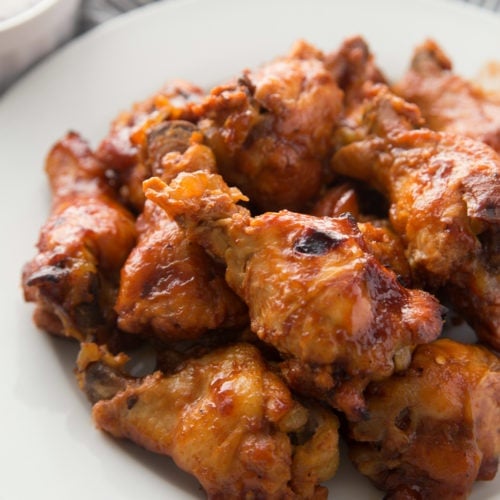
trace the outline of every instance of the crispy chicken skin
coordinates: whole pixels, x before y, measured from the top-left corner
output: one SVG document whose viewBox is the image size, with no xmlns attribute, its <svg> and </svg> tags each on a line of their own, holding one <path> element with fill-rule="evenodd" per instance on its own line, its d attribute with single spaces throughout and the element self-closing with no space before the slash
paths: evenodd
<svg viewBox="0 0 500 500">
<path fill-rule="evenodd" d="M 23 269 L 22 282 L 26 301 L 36 302 L 35 322 L 39 327 L 54 334 L 71 337 L 81 340 L 108 340 L 114 328 L 115 316 L 112 309 L 118 286 L 119 271 L 129 252 L 135 243 L 136 235 L 134 220 L 128 211 L 117 202 L 112 191 L 102 175 L 102 167 L 82 138 L 75 133 L 69 133 L 52 148 L 46 160 L 46 171 L 49 178 L 53 199 L 50 216 L 41 230 L 38 243 L 38 253 Z"/>
<path fill-rule="evenodd" d="M 243 327 L 247 322 L 246 307 L 225 282 L 223 267 L 213 261 L 199 245 L 189 239 L 185 231 L 166 212 L 147 199 L 137 221 L 138 241 L 122 268 L 119 293 L 115 309 L 118 314 L 118 326 L 127 332 L 150 335 L 165 341 L 194 339 L 210 330 L 220 327 Z M 203 138 L 192 123 L 181 121 L 169 121 L 152 128 L 149 134 L 146 156 L 152 172 L 168 181 L 182 171 L 201 170 L 215 172 L 215 162 L 211 150 L 202 144 Z"/>
<path fill-rule="evenodd" d="M 120 113 L 112 123 L 108 134 L 101 142 L 97 149 L 96 153 L 114 184 L 120 196 L 121 201 L 135 212 L 140 212 L 144 202 L 142 187 L 143 180 L 151 176 L 151 166 L 143 158 L 143 150 L 147 145 L 147 136 L 151 129 L 171 120 L 181 120 L 193 122 L 197 119 L 191 109 L 192 103 L 200 99 L 203 94 L 202 90 L 191 83 L 179 79 L 166 83 L 158 92 L 144 100 L 133 105 L 132 109 Z"/>
<path fill-rule="evenodd" d="M 417 47 L 413 56 L 410 68 L 400 81 L 394 86 L 394 91 L 405 99 L 418 105 L 425 120 L 426 126 L 432 130 L 449 132 L 470 137 L 485 142 L 500 153 L 500 102 L 492 98 L 478 86 L 454 73 L 452 69 L 452 63 L 439 45 L 433 40 L 426 40 L 423 44 Z"/>
<path fill-rule="evenodd" d="M 96 344 L 83 344 L 78 363 L 80 384 L 94 403 L 92 414 L 97 426 L 118 438 L 127 438 L 154 452 L 171 456 L 179 467 L 193 474 L 200 482 L 210 499 L 268 498 L 273 499 L 299 499 L 326 498 L 328 492 L 318 483 L 333 477 L 338 465 L 338 420 L 332 413 L 316 405 L 307 407 L 295 400 L 284 383 L 267 365 L 258 350 L 249 344 L 240 343 L 214 350 L 198 358 L 192 358 L 181 364 L 174 373 L 164 374 L 159 371 L 138 380 L 123 375 L 124 359 L 112 357 Z"/>
<path fill-rule="evenodd" d="M 284 373 L 293 388 L 318 397 L 356 418 L 363 413 L 362 391 L 370 380 L 379 380 L 408 365 L 414 345 L 435 339 L 441 331 L 440 306 L 434 298 L 423 291 L 406 289 L 399 284 L 394 274 L 382 266 L 369 250 L 354 220 L 348 216 L 340 218 L 322 218 L 285 211 L 252 218 L 248 210 L 234 203 L 245 198 L 236 188 L 229 188 L 219 175 L 197 172 L 192 174 L 181 174 L 168 186 L 156 177 L 145 182 L 145 195 L 167 210 L 207 251 L 227 265 L 226 280 L 231 287 L 248 305 L 252 329 L 261 339 L 277 348 L 288 360 L 284 366 Z"/>
<path fill-rule="evenodd" d="M 303 42 L 297 42 L 288 55 L 271 62 L 254 71 L 247 70 L 237 82 L 216 87 L 201 103 L 197 112 L 200 117 L 199 125 L 215 153 L 219 169 L 228 182 L 239 187 L 247 195 L 258 210 L 301 209 L 317 195 L 328 171 L 325 167 L 325 162 L 331 151 L 332 132 L 342 107 L 342 93 L 324 64 L 322 52 Z"/>
<path fill-rule="evenodd" d="M 500 158 L 494 150 L 481 142 L 443 132 L 436 132 L 420 127 L 421 119 L 417 107 L 392 94 L 385 86 L 375 86 L 367 95 L 362 120 L 355 131 L 339 132 L 346 139 L 346 144 L 333 156 L 332 167 L 336 172 L 366 181 L 386 195 L 391 203 L 390 218 L 393 227 L 402 237 L 406 247 L 407 257 L 414 272 L 424 278 L 428 286 L 433 288 L 444 287 L 458 310 L 471 324 L 481 338 L 496 348 L 500 348 L 500 275 L 499 271 L 500 171 Z"/>
<path fill-rule="evenodd" d="M 445 338 L 435 342 L 416 347 L 410 367 L 404 373 L 395 375 L 387 380 L 371 384 L 367 390 L 368 419 L 350 425 L 350 432 L 353 442 L 350 449 L 350 456 L 359 470 L 373 480 L 376 486 L 388 492 L 387 498 L 404 500 L 447 499 L 466 499 L 475 480 L 491 480 L 496 475 L 500 450 L 500 363 L 498 357 L 483 347 L 461 344 Z"/>
</svg>

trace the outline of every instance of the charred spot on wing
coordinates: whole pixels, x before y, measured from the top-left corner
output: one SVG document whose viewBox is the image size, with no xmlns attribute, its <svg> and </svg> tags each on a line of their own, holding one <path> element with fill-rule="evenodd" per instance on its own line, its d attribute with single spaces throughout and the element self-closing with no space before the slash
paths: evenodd
<svg viewBox="0 0 500 500">
<path fill-rule="evenodd" d="M 345 235 L 331 231 L 325 232 L 317 230 L 313 228 L 307 228 L 295 243 L 293 248 L 295 252 L 307 255 L 319 256 L 324 255 L 338 247 L 347 239 Z"/>
<path fill-rule="evenodd" d="M 135 394 L 133 394 L 127 398 L 126 403 L 127 409 L 129 410 L 133 409 L 133 408 L 139 400 L 139 396 Z"/>
<path fill-rule="evenodd" d="M 51 266 L 45 266 L 34 272 L 27 278 L 25 282 L 27 286 L 41 286 L 60 283 L 59 282 L 68 276 L 70 272 L 68 269 L 57 266 Z"/>
</svg>

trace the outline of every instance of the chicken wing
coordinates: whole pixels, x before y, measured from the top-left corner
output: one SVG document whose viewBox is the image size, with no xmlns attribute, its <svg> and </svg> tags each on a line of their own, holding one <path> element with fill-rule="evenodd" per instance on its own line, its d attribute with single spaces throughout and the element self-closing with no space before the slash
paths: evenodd
<svg viewBox="0 0 500 500">
<path fill-rule="evenodd" d="M 470 137 L 484 142 L 500 153 L 500 102 L 492 98 L 478 86 L 454 73 L 452 69 L 452 63 L 437 43 L 432 40 L 427 40 L 415 50 L 411 63 L 410 69 L 394 87 L 394 92 L 405 99 L 418 105 L 425 120 L 426 126 L 432 130 L 449 132 Z"/>
<path fill-rule="evenodd" d="M 375 86 L 365 102 L 363 116 L 356 132 L 339 132 L 347 142 L 333 157 L 332 166 L 335 171 L 367 182 L 386 195 L 390 202 L 390 219 L 393 227 L 403 238 L 408 259 L 415 274 L 423 277 L 432 289 L 445 288 L 458 311 L 466 317 L 481 338 L 496 347 L 500 348 L 500 229 L 500 158 L 494 150 L 481 142 L 443 132 L 436 132 L 421 127 L 421 118 L 417 107 L 395 96 L 385 86 Z M 357 137 L 352 143 L 350 137 Z"/>
<path fill-rule="evenodd" d="M 248 305 L 252 329 L 262 340 L 274 346 L 288 359 L 284 372 L 292 387 L 325 400 L 356 418 L 363 414 L 362 390 L 370 380 L 379 380 L 408 365 L 412 349 L 416 344 L 433 340 L 441 331 L 441 311 L 438 302 L 426 292 L 406 289 L 399 284 L 394 274 L 382 266 L 368 249 L 355 222 L 351 217 L 323 218 L 283 211 L 252 218 L 248 210 L 235 203 L 246 198 L 235 188 L 229 188 L 219 175 L 198 172 L 191 174 L 181 174 L 168 186 L 156 177 L 145 182 L 146 195 L 168 211 L 204 248 L 227 266 L 226 279 L 229 285 Z"/>
<path fill-rule="evenodd" d="M 142 209 L 144 198 L 142 187 L 142 181 L 152 175 L 150 166 L 147 161 L 143 161 L 143 148 L 147 146 L 147 136 L 151 129 L 171 120 L 196 121 L 190 105 L 200 99 L 203 93 L 200 88 L 188 82 L 177 80 L 168 83 L 154 95 L 134 105 L 131 110 L 123 112 L 112 122 L 108 135 L 102 140 L 96 152 L 104 167 L 120 196 L 120 200 L 133 211 L 139 213 Z"/>
<path fill-rule="evenodd" d="M 414 352 L 413 359 L 408 370 L 387 380 L 370 384 L 366 393 L 368 410 L 366 420 L 350 424 L 350 433 L 353 440 L 350 450 L 351 457 L 358 469 L 372 480 L 376 486 L 388 492 L 387 498 L 415 500 L 436 499 L 466 499 L 475 480 L 492 480 L 497 471 L 500 448 L 500 361 L 494 354 L 479 346 L 460 344 L 448 339 L 441 339 L 430 344 L 418 346 Z"/>
<path fill-rule="evenodd" d="M 119 293 L 115 309 L 118 315 L 118 325 L 124 331 L 149 335 L 166 341 L 190 339 L 196 338 L 208 331 L 217 328 L 226 328 L 246 325 L 247 319 L 246 307 L 225 282 L 223 268 L 212 260 L 200 246 L 187 238 L 184 230 L 160 208 L 147 199 L 143 211 L 138 220 L 138 242 L 130 254 L 122 269 Z"/>
<path fill-rule="evenodd" d="M 194 475 L 199 480 L 210 499 L 238 499 L 242 498 L 299 499 L 326 498 L 328 492 L 318 483 L 333 477 L 338 466 L 338 422 L 333 413 L 316 405 L 306 406 L 297 402 L 281 379 L 268 367 L 257 349 L 249 344 L 241 343 L 213 350 L 201 357 L 189 359 L 169 375 L 158 371 L 141 379 L 134 379 L 123 374 L 123 357 L 113 357 L 94 344 L 83 345 L 78 364 L 80 385 L 94 404 L 92 413 L 96 426 L 119 438 L 127 438 L 154 452 L 171 456 L 179 467 Z"/>
<path fill-rule="evenodd" d="M 295 209 L 303 208 L 318 192 L 328 173 L 324 163 L 331 151 L 332 132 L 342 106 L 342 93 L 335 82 L 331 73 L 324 65 L 322 53 L 304 42 L 298 42 L 287 56 L 276 60 L 255 71 L 246 71 L 237 82 L 215 87 L 207 98 L 202 101 L 197 111 L 200 117 L 199 125 L 216 156 L 219 170 L 228 182 L 241 188 L 258 210 Z"/>
<path fill-rule="evenodd" d="M 113 304 L 116 297 L 120 269 L 136 239 L 135 221 L 129 212 L 115 199 L 113 191 L 106 182 L 101 165 L 85 142 L 76 133 L 70 133 L 53 147 L 47 158 L 46 167 L 53 195 L 51 214 L 41 230 L 38 245 L 38 254 L 24 267 L 22 280 L 26 301 L 36 302 L 35 323 L 41 328 L 58 335 L 73 337 L 79 340 L 108 340 L 115 327 Z"/>
<path fill-rule="evenodd" d="M 143 210 L 137 221 L 138 241 L 121 270 L 120 290 L 115 308 L 118 314 L 118 325 L 127 332 L 151 335 L 166 341 L 192 339 L 218 327 L 241 327 L 247 323 L 246 307 L 225 282 L 222 266 L 214 262 L 199 245 L 191 241 L 186 233 L 166 212 L 147 199 Z M 162 122 L 149 130 L 143 155 L 151 172 L 168 182 L 180 172 L 203 170 L 209 172 L 215 172 L 215 160 L 210 149 L 203 144 L 203 137 L 192 123 L 178 120 Z"/>
</svg>

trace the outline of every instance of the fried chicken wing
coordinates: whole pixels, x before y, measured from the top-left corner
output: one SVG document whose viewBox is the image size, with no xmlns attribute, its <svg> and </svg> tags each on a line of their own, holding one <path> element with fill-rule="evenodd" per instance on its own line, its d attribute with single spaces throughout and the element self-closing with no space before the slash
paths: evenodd
<svg viewBox="0 0 500 500">
<path fill-rule="evenodd" d="M 372 95 L 365 101 L 362 121 L 354 134 L 348 131 L 344 134 L 347 143 L 333 156 L 332 167 L 336 172 L 366 181 L 386 195 L 390 202 L 390 219 L 393 227 L 403 238 L 408 259 L 415 274 L 423 277 L 427 285 L 435 289 L 443 287 L 458 310 L 471 324 L 481 338 L 495 347 L 500 348 L 500 229 L 500 158 L 494 150 L 481 142 L 448 133 L 432 131 L 422 127 L 418 108 L 395 96 L 385 87 L 380 86 L 372 88 Z M 358 139 L 350 143 L 352 135 Z"/>
<path fill-rule="evenodd" d="M 193 474 L 199 480 L 210 499 L 268 498 L 273 499 L 293 499 L 326 498 L 327 492 L 319 483 L 332 477 L 338 466 L 338 420 L 332 413 L 318 406 L 305 406 L 296 401 L 282 380 L 268 367 L 257 349 L 249 344 L 241 343 L 217 349 L 200 357 L 187 360 L 173 374 L 164 374 L 158 371 L 141 379 L 134 379 L 123 375 L 124 359 L 112 357 L 94 344 L 83 345 L 78 364 L 80 384 L 94 403 L 92 414 L 97 426 L 118 438 L 127 438 L 154 452 L 171 456 L 179 467 Z"/>
<path fill-rule="evenodd" d="M 367 390 L 368 419 L 350 425 L 350 433 L 353 440 L 350 451 L 351 458 L 358 469 L 372 480 L 376 486 L 388 492 L 388 498 L 415 500 L 436 499 L 466 499 L 475 480 L 491 480 L 497 472 L 500 447 L 500 362 L 497 356 L 481 347 L 461 344 L 445 338 L 435 342 L 417 347 L 408 370 L 387 380 L 371 384 Z"/>
<path fill-rule="evenodd" d="M 246 307 L 225 282 L 223 268 L 212 260 L 199 245 L 189 240 L 184 230 L 160 208 L 147 199 L 143 211 L 138 220 L 138 242 L 123 266 L 119 293 L 115 309 L 118 315 L 118 326 L 126 332 L 150 335 L 167 341 L 193 339 L 210 330 L 220 327 L 243 326 L 247 320 Z"/>
<path fill-rule="evenodd" d="M 143 148 L 147 146 L 147 136 L 151 129 L 171 120 L 179 120 L 195 122 L 196 118 L 190 105 L 200 99 L 204 92 L 200 88 L 186 81 L 177 80 L 168 83 L 154 95 L 134 105 L 131 110 L 123 112 L 112 122 L 108 135 L 103 139 L 97 149 L 96 154 L 103 164 L 108 176 L 112 179 L 120 196 L 121 201 L 136 212 L 140 212 L 144 202 L 142 187 L 142 181 L 152 175 L 150 164 L 143 159 Z"/>
<path fill-rule="evenodd" d="M 432 130 L 449 132 L 470 137 L 485 142 L 500 153 L 500 102 L 492 98 L 478 86 L 454 73 L 451 62 L 440 46 L 433 40 L 427 40 L 416 49 L 411 62 L 411 67 L 403 77 L 394 87 L 394 91 L 405 99 L 418 105 L 426 122 L 426 126 Z"/>
<path fill-rule="evenodd" d="M 325 161 L 331 151 L 332 132 L 340 112 L 342 104 L 342 94 L 323 61 L 323 53 L 304 42 L 298 42 L 287 56 L 276 60 L 254 71 L 247 70 L 237 82 L 215 87 L 207 98 L 202 101 L 198 110 L 200 117 L 199 125 L 215 153 L 219 169 L 228 182 L 241 188 L 259 210 L 302 209 L 318 192 L 329 172 L 325 167 Z"/>
<path fill-rule="evenodd" d="M 363 413 L 362 391 L 368 382 L 389 376 L 394 370 L 405 369 L 416 344 L 433 340 L 441 331 L 440 305 L 433 297 L 423 291 L 406 289 L 399 284 L 394 274 L 382 266 L 369 250 L 354 220 L 348 216 L 341 218 L 322 218 L 284 211 L 252 218 L 248 210 L 235 203 L 246 198 L 235 188 L 229 188 L 219 175 L 197 172 L 192 174 L 180 174 L 168 187 L 159 179 L 152 178 L 145 182 L 146 196 L 155 201 L 187 228 L 198 243 L 227 266 L 226 279 L 229 285 L 248 305 L 252 329 L 261 339 L 277 348 L 288 360 L 284 372 L 292 387 L 325 400 L 356 418 Z"/>
<path fill-rule="evenodd" d="M 114 328 L 115 316 L 112 309 L 118 286 L 119 271 L 129 252 L 135 243 L 136 233 L 134 220 L 130 213 L 115 199 L 114 194 L 102 174 L 102 167 L 82 138 L 75 133 L 70 133 L 53 147 L 47 158 L 46 169 L 52 190 L 53 200 L 50 216 L 41 230 L 37 247 L 39 252 L 23 269 L 22 282 L 26 301 L 36 302 L 35 322 L 39 327 L 54 334 L 71 337 L 81 340 L 108 340 Z"/>
<path fill-rule="evenodd" d="M 241 327 L 247 323 L 246 307 L 225 282 L 222 266 L 214 262 L 199 245 L 189 239 L 187 233 L 166 212 L 147 199 L 143 210 L 137 221 L 138 241 L 121 270 L 120 290 L 115 308 L 118 314 L 118 325 L 127 332 L 151 335 L 166 341 L 192 339 L 218 327 Z M 203 137 L 194 125 L 186 121 L 174 120 L 164 122 L 149 131 L 144 156 L 152 172 L 168 182 L 180 172 L 203 170 L 209 172 L 215 172 L 215 160 L 210 149 L 203 144 Z"/>
</svg>

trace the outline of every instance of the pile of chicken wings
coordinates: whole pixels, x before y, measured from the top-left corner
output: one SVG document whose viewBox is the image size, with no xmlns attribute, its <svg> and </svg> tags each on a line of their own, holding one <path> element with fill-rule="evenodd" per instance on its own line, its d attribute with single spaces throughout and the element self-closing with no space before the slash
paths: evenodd
<svg viewBox="0 0 500 500">
<path fill-rule="evenodd" d="M 45 164 L 52 195 L 51 212 L 40 233 L 36 256 L 22 268 L 24 299 L 35 304 L 34 323 L 51 334 L 72 339 L 81 345 L 76 365 L 77 383 L 90 399 L 95 425 L 118 438 L 127 438 L 154 452 L 170 455 L 179 467 L 195 475 L 210 499 L 325 499 L 329 491 L 321 484 L 335 475 L 339 460 L 339 436 L 346 441 L 352 463 L 391 499 L 466 498 L 476 480 L 491 480 L 497 472 L 500 449 L 500 264 L 500 94 L 490 94 L 453 72 L 451 61 L 435 41 L 428 40 L 416 49 L 407 71 L 398 82 L 389 82 L 364 39 L 355 35 L 328 54 L 300 39 L 285 55 L 207 91 L 185 81 L 171 81 L 154 95 L 119 115 L 94 151 L 77 132 L 68 132 L 49 152 Z M 477 342 L 464 344 L 444 334 L 450 322 L 464 321 L 475 331 Z M 146 347 L 155 355 L 155 369 L 148 373 L 133 373 L 134 356 Z"/>
</svg>

